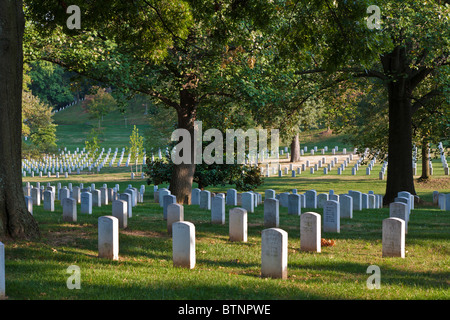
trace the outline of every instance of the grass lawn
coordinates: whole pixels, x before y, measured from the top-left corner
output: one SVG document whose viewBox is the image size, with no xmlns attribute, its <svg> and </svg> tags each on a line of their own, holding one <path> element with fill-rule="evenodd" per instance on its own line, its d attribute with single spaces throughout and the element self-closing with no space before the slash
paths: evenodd
<svg viewBox="0 0 450 320">
<path fill-rule="evenodd" d="M 354 211 L 353 219 L 341 219 L 341 233 L 322 233 L 322 238 L 335 240 L 335 246 L 323 246 L 321 253 L 300 252 L 299 217 L 287 214 L 287 208 L 280 207 L 280 228 L 288 232 L 288 276 L 286 280 L 261 278 L 261 232 L 263 228 L 263 205 L 259 205 L 254 213 L 248 214 L 248 242 L 229 242 L 228 231 L 228 205 L 225 225 L 210 224 L 210 212 L 195 206 L 184 206 L 185 220 L 194 223 L 196 230 L 196 267 L 191 270 L 174 267 L 172 261 L 172 241 L 168 233 L 161 207 L 153 201 L 153 186 L 146 186 L 145 201 L 133 208 L 133 217 L 128 220 L 128 229 L 120 229 L 119 262 L 98 258 L 97 241 L 97 221 L 100 216 L 111 215 L 111 204 L 93 210 L 93 215 L 78 214 L 77 223 L 62 222 L 62 206 L 55 200 L 55 212 L 45 212 L 41 206 L 33 209 L 41 231 L 41 239 L 34 242 L 4 240 L 6 260 L 6 293 L 9 300 L 132 300 L 136 299 L 153 300 L 230 300 L 308 299 L 393 300 L 419 299 L 424 300 L 450 300 L 450 211 L 441 211 L 432 204 L 432 191 L 450 193 L 450 180 L 437 159 L 434 162 L 434 177 L 427 183 L 416 183 L 416 191 L 421 200 L 411 215 L 406 238 L 406 258 L 382 258 L 381 229 L 383 220 L 389 216 L 389 208 Z M 298 194 L 314 188 L 319 193 L 333 191 L 338 194 L 354 190 L 384 194 L 386 181 L 377 179 L 381 164 L 377 163 L 371 175 L 367 176 L 362 166 L 355 176 L 350 173 L 354 162 L 339 176 L 336 167 L 326 176 L 321 169 L 313 175 L 307 170 L 294 178 L 290 176 L 264 178 L 266 182 L 255 191 L 263 193 L 265 189 L 274 189 L 278 193 L 297 189 Z M 78 147 L 82 149 L 89 129 L 98 124 L 74 106 L 54 115 L 58 128 L 59 146 L 72 151 Z M 121 192 L 130 184 L 139 189 L 146 181 L 140 179 L 130 180 L 130 168 L 104 167 L 100 174 L 71 175 L 67 178 L 25 177 L 24 181 L 67 185 L 71 181 L 74 185 L 95 183 L 100 186 L 106 182 L 110 188 L 119 183 Z M 127 146 L 133 123 L 146 128 L 141 115 L 131 116 L 126 129 L 121 114 L 109 114 L 102 123 L 104 133 L 102 147 L 121 148 Z M 335 146 L 352 152 L 352 147 L 342 143 L 342 137 L 323 135 L 320 130 L 301 135 L 301 147 L 311 148 L 328 146 L 327 158 L 331 156 L 331 149 Z M 368 268 L 372 265 L 379 266 L 381 273 L 381 289 L 367 289 Z M 66 284 L 70 274 L 66 270 L 74 264 L 80 268 L 81 290 L 69 290 Z M 225 192 L 229 186 L 207 188 L 213 192 Z M 302 209 L 303 212 L 312 211 L 322 214 L 322 209 Z M 418 163 L 418 176 L 421 169 Z"/>
<path fill-rule="evenodd" d="M 417 184 L 415 189 L 425 202 L 417 206 L 411 215 L 406 238 L 406 258 L 381 258 L 381 221 L 389 216 L 389 208 L 354 211 L 354 219 L 341 219 L 341 233 L 322 233 L 322 238 L 335 240 L 335 246 L 323 247 L 321 253 L 300 252 L 299 217 L 287 214 L 287 208 L 280 208 L 280 228 L 288 232 L 288 279 L 284 280 L 261 278 L 261 232 L 263 228 L 263 205 L 259 205 L 254 213 L 248 214 L 248 243 L 230 242 L 228 238 L 228 206 L 225 225 L 210 224 L 210 212 L 195 206 L 185 206 L 185 220 L 196 224 L 196 267 L 190 271 L 172 265 L 172 244 L 160 206 L 153 201 L 153 187 L 148 185 L 144 201 L 133 208 L 133 217 L 129 219 L 127 229 L 120 229 L 119 262 L 97 258 L 97 219 L 104 215 L 111 215 L 111 204 L 93 210 L 92 216 L 79 214 L 77 223 L 63 222 L 61 204 L 55 200 L 55 212 L 45 212 L 42 207 L 34 207 L 34 216 L 39 222 L 42 238 L 35 242 L 21 241 L 15 242 L 5 241 L 6 263 L 6 290 L 9 300 L 33 299 L 74 300 L 183 299 L 241 300 L 248 299 L 378 299 L 386 300 L 425 299 L 449 299 L 450 251 L 450 211 L 441 211 L 429 203 L 435 186 L 432 181 L 429 185 Z M 337 194 L 351 190 L 383 192 L 385 182 L 374 177 L 343 175 L 314 176 L 304 174 L 300 177 L 266 178 L 266 183 L 256 191 L 272 188 L 278 193 L 296 188 L 300 194 L 309 189 L 327 193 L 332 188 Z M 119 184 L 122 191 L 130 184 L 138 188 L 145 180 L 129 180 L 129 173 L 111 173 L 96 175 L 83 175 L 70 179 L 58 179 L 62 184 L 73 183 Z M 381 269 L 381 289 L 369 290 L 366 285 L 369 275 L 366 268 L 375 264 Z M 80 268 L 81 290 L 69 290 L 66 285 L 69 274 L 66 269 L 73 264 Z M 450 192 L 449 178 L 436 179 L 443 192 Z M 56 183 L 57 179 L 29 178 L 32 183 L 36 181 Z M 229 186 L 208 188 L 212 191 L 225 191 Z M 310 210 L 302 208 L 303 212 L 314 211 L 321 214 L 323 209 Z"/>
<path fill-rule="evenodd" d="M 61 111 L 54 114 L 54 120 L 57 125 L 57 144 L 59 148 L 74 151 L 78 146 L 81 150 L 85 145 L 85 142 L 92 128 L 97 128 L 99 124 L 97 119 L 90 119 L 88 114 L 84 112 L 80 104 L 76 104 Z M 143 110 L 135 110 L 126 116 L 126 122 L 123 114 L 116 110 L 110 113 L 104 117 L 100 124 L 102 131 L 99 142 L 102 147 L 106 146 L 114 151 L 115 148 L 121 148 L 129 146 L 129 141 L 134 125 L 138 128 L 142 135 L 148 126 Z"/>
</svg>

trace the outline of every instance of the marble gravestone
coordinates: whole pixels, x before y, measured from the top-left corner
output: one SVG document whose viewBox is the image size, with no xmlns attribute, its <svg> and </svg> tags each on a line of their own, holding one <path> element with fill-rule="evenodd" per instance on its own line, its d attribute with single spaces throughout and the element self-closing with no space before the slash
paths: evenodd
<svg viewBox="0 0 450 320">
<path fill-rule="evenodd" d="M 184 221 L 184 206 L 176 203 L 173 203 L 168 205 L 167 210 L 167 226 L 168 234 L 171 235 L 172 233 L 172 227 L 173 223 L 177 222 Z"/>
<path fill-rule="evenodd" d="M 325 202 L 323 212 L 323 231 L 326 232 L 333 232 L 340 233 L 340 206 L 339 202 L 332 200 L 330 200 Z"/>
<path fill-rule="evenodd" d="M 176 266 L 191 269 L 195 267 L 196 260 L 195 247 L 195 226 L 190 222 L 183 221 L 179 221 L 172 224 L 172 233 L 173 265 Z"/>
<path fill-rule="evenodd" d="M 98 254 L 99 258 L 104 258 L 114 260 L 119 260 L 119 222 L 117 218 L 112 216 L 102 216 L 98 218 Z"/>
<path fill-rule="evenodd" d="M 305 251 L 321 252 L 321 218 L 320 214 L 312 212 L 305 212 L 300 215 L 300 250 Z"/>
<path fill-rule="evenodd" d="M 237 207 L 239 208 L 234 208 L 229 211 L 229 237 L 230 241 L 234 241 L 247 242 L 247 212 L 245 209 Z"/>
<path fill-rule="evenodd" d="M 287 278 L 288 247 L 288 235 L 286 231 L 276 228 L 262 230 L 261 237 L 261 277 L 267 277 L 285 279 Z"/>
<path fill-rule="evenodd" d="M 279 224 L 279 200 L 273 198 L 269 198 L 264 201 L 264 226 L 268 228 L 278 228 Z"/>
<path fill-rule="evenodd" d="M 396 257 L 405 258 L 405 221 L 401 219 L 397 218 L 387 218 L 382 221 L 382 257 Z"/>
</svg>

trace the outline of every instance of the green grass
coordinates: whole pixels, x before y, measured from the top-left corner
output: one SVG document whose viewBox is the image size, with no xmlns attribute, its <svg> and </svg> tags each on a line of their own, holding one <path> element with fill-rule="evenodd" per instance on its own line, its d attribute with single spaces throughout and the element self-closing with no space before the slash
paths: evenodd
<svg viewBox="0 0 450 320">
<path fill-rule="evenodd" d="M 287 215 L 287 208 L 280 208 L 280 227 L 289 233 L 288 280 L 260 278 L 261 232 L 263 228 L 263 204 L 248 216 L 248 242 L 242 243 L 228 241 L 228 205 L 225 225 L 210 224 L 210 213 L 195 206 L 185 206 L 185 220 L 194 223 L 196 230 L 196 267 L 191 270 L 175 267 L 172 263 L 172 244 L 160 206 L 153 202 L 153 187 L 147 186 L 144 202 L 133 208 L 133 216 L 128 222 L 128 228 L 120 231 L 119 262 L 97 258 L 97 219 L 104 215 L 111 215 L 111 205 L 95 208 L 92 215 L 79 214 L 77 223 L 62 222 L 62 211 L 59 201 L 55 202 L 56 212 L 44 212 L 42 207 L 34 207 L 34 216 L 39 224 L 42 236 L 40 240 L 33 242 L 4 240 L 6 257 L 6 293 L 9 299 L 55 300 L 208 299 L 220 300 L 269 299 L 366 299 L 370 300 L 449 299 L 450 231 L 450 211 L 441 211 L 432 205 L 432 191 L 437 190 L 444 193 L 450 193 L 450 179 L 443 175 L 443 170 L 438 160 L 433 160 L 435 169 L 434 175 L 428 183 L 416 183 L 416 191 L 422 200 L 411 215 L 406 238 L 406 258 L 381 258 L 381 221 L 389 216 L 388 208 L 355 211 L 353 219 L 341 219 L 341 233 L 322 233 L 322 237 L 336 240 L 335 246 L 322 248 L 322 253 L 300 252 L 299 216 Z M 326 176 L 322 170 L 312 175 L 307 170 L 296 177 L 270 177 L 255 191 L 263 193 L 265 189 L 275 189 L 277 193 L 297 189 L 300 194 L 312 188 L 319 193 L 333 190 L 338 194 L 354 190 L 384 194 L 387 180 L 377 180 L 381 164 L 377 163 L 370 177 L 365 175 L 365 166 L 360 169 L 355 177 L 351 175 L 351 164 L 341 175 L 337 175 L 337 166 Z M 98 124 L 74 106 L 56 115 L 59 145 L 72 151 L 83 147 L 85 138 L 91 127 Z M 130 180 L 129 168 L 105 168 L 101 174 L 72 175 L 67 178 L 24 178 L 25 181 L 67 185 L 68 182 L 114 186 L 117 182 L 123 191 L 129 183 L 138 188 L 145 180 Z M 106 116 L 101 126 L 105 128 L 103 147 L 121 148 L 127 145 L 132 126 L 125 127 L 119 114 Z M 308 146 L 308 151 L 316 145 L 319 150 L 328 145 L 328 158 L 333 147 L 352 149 L 341 142 L 343 137 L 322 135 L 318 130 L 301 136 L 301 147 Z M 68 278 L 67 267 L 77 264 L 81 272 L 81 290 L 69 290 L 65 284 Z M 370 265 L 378 265 L 381 271 L 381 289 L 369 290 L 365 284 L 369 276 L 366 271 Z M 214 192 L 224 192 L 229 186 L 207 188 Z M 145 123 L 137 116 L 136 124 L 145 127 Z"/>
<path fill-rule="evenodd" d="M 65 147 L 69 150 L 74 151 L 77 147 L 81 149 L 85 146 L 85 142 L 92 128 L 98 128 L 98 120 L 90 119 L 88 114 L 82 109 L 81 104 L 76 104 L 66 109 L 54 114 L 55 123 L 58 125 L 56 134 L 58 139 L 57 144 L 59 148 L 64 149 Z M 124 116 L 117 110 L 110 113 L 104 117 L 100 124 L 102 131 L 100 138 L 100 145 L 105 148 L 120 149 L 129 145 L 129 141 L 134 125 L 138 128 L 142 135 L 147 128 L 146 117 L 143 110 L 131 110 L 127 116 L 126 126 Z"/>
<path fill-rule="evenodd" d="M 280 227 L 289 233 L 288 280 L 260 278 L 261 232 L 263 228 L 263 205 L 258 206 L 248 217 L 248 243 L 230 242 L 228 238 L 228 211 L 225 225 L 210 224 L 210 213 L 195 206 L 185 206 L 185 220 L 194 223 L 196 230 L 196 267 L 190 270 L 172 266 L 172 243 L 159 205 L 153 202 L 153 187 L 147 186 L 144 202 L 135 207 L 127 229 L 120 231 L 119 262 L 97 258 L 97 217 L 111 214 L 111 205 L 95 208 L 92 215 L 79 214 L 77 223 L 62 222 L 62 211 L 59 201 L 55 202 L 56 212 L 50 213 L 35 205 L 34 216 L 39 223 L 42 237 L 39 241 L 5 241 L 6 261 L 6 291 L 9 299 L 70 299 L 105 299 L 109 300 L 138 299 L 317 299 L 449 299 L 450 231 L 450 211 L 441 211 L 427 203 L 417 205 L 411 216 L 406 239 L 406 258 L 381 258 L 381 221 L 389 216 L 388 208 L 354 211 L 354 219 L 341 219 L 341 233 L 322 233 L 322 237 L 337 241 L 334 247 L 322 247 L 322 253 L 309 253 L 300 251 L 299 228 L 299 216 L 287 215 L 287 208 L 280 208 Z M 333 188 L 337 194 L 352 189 L 381 192 L 385 182 L 363 177 L 334 175 L 323 178 L 313 177 L 289 178 L 266 178 L 266 184 L 256 191 L 273 188 L 280 192 L 296 188 L 301 192 L 310 188 L 326 192 Z M 60 179 L 63 185 L 80 182 L 113 185 L 118 183 L 123 191 L 129 183 L 138 188 L 145 180 L 128 180 L 128 173 L 80 176 L 75 179 Z M 381 289 L 367 290 L 366 283 L 369 276 L 366 272 L 369 265 L 378 265 L 381 271 Z M 70 274 L 65 272 L 70 265 L 77 265 L 81 272 L 81 290 L 69 290 L 65 285 Z M 417 185 L 417 191 L 422 198 L 430 198 L 432 190 L 426 185 Z M 210 189 L 224 192 L 229 185 Z M 29 181 L 48 181 L 43 178 L 30 178 Z M 448 185 L 441 192 L 450 192 Z M 320 208 L 314 212 L 323 213 Z"/>
</svg>

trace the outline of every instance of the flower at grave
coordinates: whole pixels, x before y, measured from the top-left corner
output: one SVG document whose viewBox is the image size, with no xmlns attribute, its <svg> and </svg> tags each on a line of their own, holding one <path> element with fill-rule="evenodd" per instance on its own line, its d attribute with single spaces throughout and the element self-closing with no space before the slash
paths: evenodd
<svg viewBox="0 0 450 320">
<path fill-rule="evenodd" d="M 329 239 L 327 239 L 321 238 L 321 246 L 334 246 L 335 244 L 335 240 Z"/>
</svg>

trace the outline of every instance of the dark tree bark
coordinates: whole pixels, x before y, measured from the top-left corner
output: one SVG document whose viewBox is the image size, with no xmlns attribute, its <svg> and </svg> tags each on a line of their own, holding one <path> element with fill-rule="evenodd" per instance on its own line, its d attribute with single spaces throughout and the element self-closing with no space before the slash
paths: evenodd
<svg viewBox="0 0 450 320">
<path fill-rule="evenodd" d="M 394 201 L 399 191 L 407 191 L 414 195 L 416 194 L 414 184 L 412 162 L 412 116 L 411 93 L 414 88 L 411 86 L 410 77 L 404 75 L 408 73 L 409 68 L 405 48 L 397 47 L 393 51 L 382 58 L 383 66 L 385 73 L 391 77 L 391 81 L 387 82 L 389 110 L 389 135 L 388 158 L 388 169 L 386 189 L 384 200 L 384 204 L 388 204 Z"/>
<path fill-rule="evenodd" d="M 177 199 L 177 203 L 184 204 L 190 204 L 192 187 L 196 165 L 194 159 L 194 149 L 195 145 L 194 136 L 194 122 L 196 119 L 196 113 L 198 104 L 198 100 L 193 92 L 187 89 L 180 90 L 180 103 L 176 110 L 177 110 L 178 124 L 178 128 L 188 130 L 191 135 L 191 162 L 188 164 L 183 163 L 178 165 L 174 165 L 172 176 L 169 189 L 173 195 L 175 195 Z"/>
<path fill-rule="evenodd" d="M 14 239 L 32 239 L 40 236 L 38 225 L 34 218 L 27 210 L 22 186 L 21 169 L 21 137 L 22 117 L 21 113 L 22 107 L 23 54 L 22 43 L 24 28 L 24 21 L 22 1 L 0 1 L 0 237 L 10 237 Z"/>
<path fill-rule="evenodd" d="M 422 173 L 419 179 L 421 181 L 428 180 L 430 177 L 429 160 L 428 156 L 429 152 L 429 144 L 423 138 L 422 142 L 421 151 L 422 158 L 421 162 L 422 166 Z"/>
<path fill-rule="evenodd" d="M 291 155 L 290 162 L 296 162 L 300 161 L 300 149 L 299 134 L 297 133 L 293 138 L 290 148 L 291 150 Z"/>
</svg>

